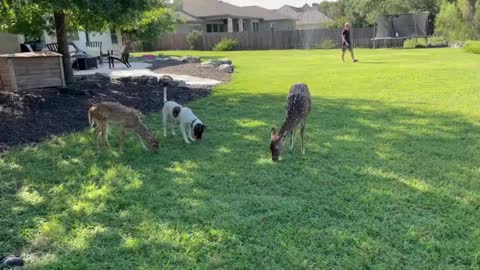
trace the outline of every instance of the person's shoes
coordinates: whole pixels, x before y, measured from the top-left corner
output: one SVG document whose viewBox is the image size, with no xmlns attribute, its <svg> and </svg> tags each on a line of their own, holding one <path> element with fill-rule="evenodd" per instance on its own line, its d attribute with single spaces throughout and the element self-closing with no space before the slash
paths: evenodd
<svg viewBox="0 0 480 270">
<path fill-rule="evenodd" d="M 359 61 L 360 60 L 357 59 L 353 60 L 354 63 L 359 62 Z"/>
</svg>

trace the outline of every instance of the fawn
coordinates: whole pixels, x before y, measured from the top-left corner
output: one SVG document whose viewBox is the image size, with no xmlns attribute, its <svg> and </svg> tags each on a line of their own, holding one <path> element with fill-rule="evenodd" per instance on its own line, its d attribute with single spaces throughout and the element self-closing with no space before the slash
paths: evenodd
<svg viewBox="0 0 480 270">
<path fill-rule="evenodd" d="M 300 127 L 301 133 L 301 148 L 302 154 L 305 154 L 305 131 L 306 121 L 311 109 L 311 97 L 307 84 L 299 83 L 292 86 L 288 95 L 286 105 L 286 117 L 284 122 L 278 133 L 272 127 L 270 149 L 272 156 L 272 160 L 276 162 L 278 160 L 286 139 L 288 135 L 291 135 L 291 139 L 290 150 L 293 150 L 297 128 Z"/>
<path fill-rule="evenodd" d="M 88 112 L 89 123 L 92 128 L 95 123 L 97 125 L 94 134 L 94 139 L 96 144 L 97 152 L 100 151 L 99 143 L 100 133 L 102 134 L 103 144 L 106 144 L 111 152 L 113 152 L 108 141 L 108 124 L 112 123 L 120 125 L 120 153 L 123 153 L 125 138 L 125 133 L 126 129 L 132 129 L 137 136 L 145 149 L 148 150 L 142 139 L 147 140 L 150 151 L 158 151 L 159 145 L 157 140 L 149 131 L 140 118 L 141 113 L 135 109 L 129 108 L 118 103 L 108 102 L 102 102 L 92 106 Z"/>
</svg>

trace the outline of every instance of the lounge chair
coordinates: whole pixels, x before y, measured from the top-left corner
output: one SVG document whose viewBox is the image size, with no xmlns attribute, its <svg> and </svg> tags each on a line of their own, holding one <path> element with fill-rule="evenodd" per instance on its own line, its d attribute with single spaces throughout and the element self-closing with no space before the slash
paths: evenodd
<svg viewBox="0 0 480 270">
<path fill-rule="evenodd" d="M 127 48 L 125 44 L 120 51 L 120 56 L 116 55 L 114 55 L 113 50 L 109 51 L 108 50 L 107 56 L 108 54 L 109 69 L 111 69 L 115 67 L 115 61 L 118 61 L 124 64 L 127 68 L 131 68 L 132 67 L 130 63 L 129 62 L 129 53 Z"/>
<path fill-rule="evenodd" d="M 95 41 L 93 42 L 86 42 L 87 52 L 88 54 L 98 58 L 101 65 L 103 62 L 103 58 L 107 59 L 108 55 L 109 54 L 103 53 L 102 48 L 103 43 L 101 42 Z"/>
</svg>

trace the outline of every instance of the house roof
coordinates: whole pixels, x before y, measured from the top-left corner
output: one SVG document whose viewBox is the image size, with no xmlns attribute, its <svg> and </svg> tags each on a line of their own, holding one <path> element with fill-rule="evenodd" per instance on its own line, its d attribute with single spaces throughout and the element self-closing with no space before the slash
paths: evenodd
<svg viewBox="0 0 480 270">
<path fill-rule="evenodd" d="M 332 19 L 321 12 L 317 10 L 310 10 L 300 14 L 298 18 L 297 25 L 307 25 L 322 24 L 327 23 L 333 21 Z"/>
<path fill-rule="evenodd" d="M 291 20 L 292 18 L 283 15 L 271 10 L 266 9 L 256 6 L 242 7 L 236 6 L 220 0 L 183 0 L 183 12 L 189 14 L 198 18 L 202 18 L 223 17 L 228 16 L 236 18 L 246 18 L 261 19 L 269 21 L 278 20 Z"/>
<path fill-rule="evenodd" d="M 188 13 L 196 17 L 204 18 L 209 17 L 225 16 L 251 18 L 254 17 L 245 10 L 239 7 L 222 1 L 216 0 L 183 0 L 183 11 Z"/>
<path fill-rule="evenodd" d="M 297 25 L 307 25 L 322 24 L 333 21 L 332 19 L 324 14 L 316 8 L 312 7 L 307 4 L 303 5 L 305 6 L 299 8 L 286 5 L 276 11 L 284 15 L 297 19 Z"/>
<path fill-rule="evenodd" d="M 266 9 L 258 6 L 246 6 L 241 8 L 245 10 L 254 17 L 260 17 L 267 21 L 286 20 L 290 20 L 295 19 L 288 16 L 275 11 Z"/>
<path fill-rule="evenodd" d="M 183 11 L 176 11 L 176 13 L 179 19 L 186 22 L 191 23 L 197 23 L 205 21 L 201 19 L 193 16 Z"/>
</svg>

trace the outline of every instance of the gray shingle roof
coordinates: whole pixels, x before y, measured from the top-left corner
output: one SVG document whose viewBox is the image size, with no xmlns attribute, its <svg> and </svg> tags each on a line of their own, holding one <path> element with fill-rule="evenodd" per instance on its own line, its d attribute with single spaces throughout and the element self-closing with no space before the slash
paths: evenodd
<svg viewBox="0 0 480 270">
<path fill-rule="evenodd" d="M 179 19 L 186 22 L 191 23 L 192 23 L 200 22 L 205 21 L 201 19 L 193 16 L 183 11 L 176 11 L 176 13 Z"/>
<path fill-rule="evenodd" d="M 272 10 L 270 10 L 257 6 L 247 6 L 243 7 L 240 7 L 245 10 L 250 14 L 252 14 L 252 16 L 259 17 L 263 18 L 266 21 L 287 20 L 294 20 L 294 19 L 290 17 Z"/>
<path fill-rule="evenodd" d="M 262 19 L 267 21 L 282 20 L 291 20 L 292 18 L 281 14 L 274 11 L 255 6 L 241 7 L 237 6 L 218 0 L 183 0 L 183 11 L 186 13 L 199 18 L 220 17 L 229 16 L 239 18 L 247 18 Z"/>
<path fill-rule="evenodd" d="M 276 11 L 281 14 L 292 17 L 297 19 L 297 25 L 309 25 L 322 24 L 333 21 L 330 17 L 327 16 L 317 9 L 313 7 L 306 5 L 300 8 L 293 7 L 288 5 L 286 5 Z"/>
<path fill-rule="evenodd" d="M 254 17 L 245 10 L 237 6 L 232 5 L 228 3 L 217 0 L 183 0 L 183 11 L 184 11 L 194 16 L 202 18 L 207 17 L 226 16 L 250 18 Z"/>
<path fill-rule="evenodd" d="M 297 25 L 307 25 L 322 24 L 327 23 L 332 21 L 332 19 L 321 12 L 317 10 L 310 10 L 300 14 L 298 18 Z"/>
</svg>

